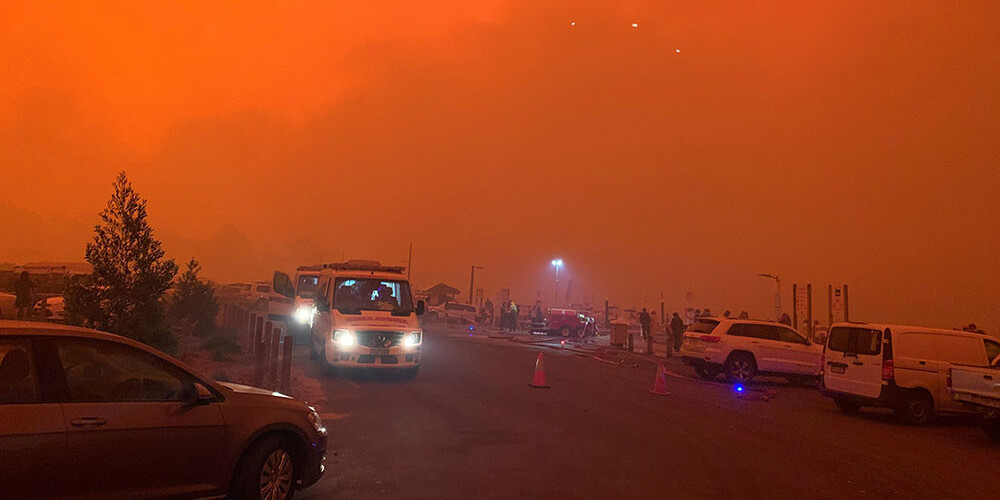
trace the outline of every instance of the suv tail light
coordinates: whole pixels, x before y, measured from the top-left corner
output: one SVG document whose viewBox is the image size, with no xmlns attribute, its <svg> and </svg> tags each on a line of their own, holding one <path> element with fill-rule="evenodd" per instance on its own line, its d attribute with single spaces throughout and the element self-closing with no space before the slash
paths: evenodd
<svg viewBox="0 0 1000 500">
<path fill-rule="evenodd" d="M 892 381 L 894 378 L 894 364 L 892 359 L 883 361 L 882 366 L 882 381 Z"/>
</svg>

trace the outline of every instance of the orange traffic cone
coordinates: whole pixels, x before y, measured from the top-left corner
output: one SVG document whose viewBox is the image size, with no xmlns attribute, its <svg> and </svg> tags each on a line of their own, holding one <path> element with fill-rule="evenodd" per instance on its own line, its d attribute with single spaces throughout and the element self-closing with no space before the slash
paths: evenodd
<svg viewBox="0 0 1000 500">
<path fill-rule="evenodd" d="M 666 369 L 662 363 L 658 363 L 657 373 L 656 374 L 653 388 L 651 392 L 657 395 L 667 395 L 671 394 L 667 391 L 666 384 Z"/>
<path fill-rule="evenodd" d="M 532 382 L 528 386 L 535 388 L 550 388 L 546 381 L 544 367 L 543 354 L 539 351 L 534 370 Z"/>
</svg>

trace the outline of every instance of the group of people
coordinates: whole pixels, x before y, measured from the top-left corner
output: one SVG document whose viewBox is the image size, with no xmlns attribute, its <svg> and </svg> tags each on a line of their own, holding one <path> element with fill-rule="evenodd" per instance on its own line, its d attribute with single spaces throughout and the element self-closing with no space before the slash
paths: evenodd
<svg viewBox="0 0 1000 500">
<path fill-rule="evenodd" d="M 497 325 L 501 331 L 515 332 L 517 328 L 519 313 L 519 307 L 514 300 L 507 300 L 501 304 L 498 317 L 499 321 Z"/>
<path fill-rule="evenodd" d="M 678 312 L 673 312 L 671 317 L 666 326 L 666 331 L 673 343 L 674 350 L 679 349 L 683 340 L 683 334 L 686 328 L 686 324 L 680 316 Z M 638 317 L 640 325 L 642 338 L 647 340 L 652 334 L 652 327 L 653 317 L 644 307 Z M 699 310 L 696 313 L 696 318 L 706 315 Z M 706 314 L 711 312 L 706 309 Z"/>
</svg>

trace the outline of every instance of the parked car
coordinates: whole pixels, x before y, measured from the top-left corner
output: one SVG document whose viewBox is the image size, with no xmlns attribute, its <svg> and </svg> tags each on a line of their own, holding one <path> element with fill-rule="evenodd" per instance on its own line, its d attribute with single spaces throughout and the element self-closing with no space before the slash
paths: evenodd
<svg viewBox="0 0 1000 500">
<path fill-rule="evenodd" d="M 306 404 L 274 392 L 240 385 L 216 382 L 175 359 L 138 342 L 98 331 L 54 324 L 0 320 L 0 480 L 4 498 L 67 497 L 136 498 L 185 498 L 230 495 L 235 498 L 291 498 L 295 489 L 313 485 L 323 473 L 328 433 L 317 413 Z"/>
<path fill-rule="evenodd" d="M 64 297 L 60 296 L 53 296 L 38 301 L 33 309 L 33 317 L 57 321 L 63 321 L 65 318 L 65 308 Z"/>
<path fill-rule="evenodd" d="M 7 318 L 12 318 L 16 317 L 16 295 L 4 292 L 0 292 L 0 319 Z"/>
<path fill-rule="evenodd" d="M 476 322 L 476 317 L 478 312 L 476 306 L 469 304 L 454 302 L 449 302 L 442 305 L 429 307 L 427 311 L 426 321 L 442 321 L 450 323 L 472 324 Z"/>
<path fill-rule="evenodd" d="M 793 382 L 803 382 L 816 377 L 820 371 L 821 346 L 811 342 L 792 328 L 779 323 L 755 320 L 720 318 L 700 318 L 687 328 L 679 354 L 686 365 L 692 366 L 701 378 L 713 379 L 720 373 L 724 373 L 729 382 L 748 383 L 758 375 L 784 376 Z"/>
<path fill-rule="evenodd" d="M 976 333 L 901 325 L 862 323 L 836 323 L 831 329 L 824 351 L 821 389 L 844 412 L 853 413 L 866 406 L 891 407 L 902 421 L 913 424 L 924 424 L 932 421 L 938 412 L 969 412 L 969 408 L 954 400 L 947 390 L 947 378 L 950 366 L 959 365 L 990 367 L 988 352 L 1000 352 L 1000 343 Z"/>
<path fill-rule="evenodd" d="M 273 321 L 291 324 L 295 305 L 295 289 L 289 276 L 282 272 L 275 272 L 271 281 L 257 281 L 249 285 L 249 289 L 245 289 L 241 292 L 241 296 L 253 305 L 254 310 L 259 314 L 266 314 L 269 321 Z"/>
<path fill-rule="evenodd" d="M 987 343 L 988 353 L 991 357 L 990 368 L 952 366 L 947 379 L 948 385 L 948 390 L 956 401 L 964 405 L 970 410 L 980 414 L 980 424 L 985 433 L 995 441 L 1000 441 L 1000 343 Z"/>
</svg>

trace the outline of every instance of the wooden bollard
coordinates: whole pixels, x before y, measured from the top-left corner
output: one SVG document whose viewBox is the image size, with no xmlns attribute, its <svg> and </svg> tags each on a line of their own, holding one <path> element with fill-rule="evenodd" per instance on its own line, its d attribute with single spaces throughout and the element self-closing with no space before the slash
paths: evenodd
<svg viewBox="0 0 1000 500">
<path fill-rule="evenodd" d="M 251 313 L 249 317 L 249 323 L 246 335 L 247 340 L 246 345 L 246 353 L 254 353 L 254 337 L 256 326 L 256 314 Z"/>
<path fill-rule="evenodd" d="M 628 351 L 633 352 L 634 352 L 634 337 L 632 333 L 628 333 L 627 342 L 627 347 Z"/>
<path fill-rule="evenodd" d="M 281 369 L 280 382 L 281 380 L 280 392 L 287 395 L 290 389 L 290 379 L 291 365 L 294 343 L 294 339 L 291 335 L 286 335 L 283 341 L 282 350 Z"/>
<path fill-rule="evenodd" d="M 253 365 L 253 387 L 261 387 L 263 384 L 264 373 L 263 372 L 266 359 L 265 357 L 266 351 L 262 341 L 256 345 L 253 357 L 254 360 Z"/>
<path fill-rule="evenodd" d="M 254 334 L 253 340 L 251 344 L 251 354 L 255 354 L 256 350 L 260 348 L 261 343 L 263 339 L 263 320 L 260 316 L 255 319 Z"/>
<path fill-rule="evenodd" d="M 266 373 L 267 366 L 267 362 L 270 358 L 270 352 L 271 342 L 273 334 L 273 324 L 269 321 L 265 323 L 263 341 L 263 346 L 265 362 L 264 369 Z"/>
<path fill-rule="evenodd" d="M 269 364 L 268 371 L 270 378 L 270 387 L 274 388 L 277 387 L 278 377 L 278 364 L 281 336 L 281 328 L 275 328 L 273 332 L 272 341 L 269 351 Z"/>
</svg>

